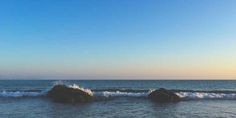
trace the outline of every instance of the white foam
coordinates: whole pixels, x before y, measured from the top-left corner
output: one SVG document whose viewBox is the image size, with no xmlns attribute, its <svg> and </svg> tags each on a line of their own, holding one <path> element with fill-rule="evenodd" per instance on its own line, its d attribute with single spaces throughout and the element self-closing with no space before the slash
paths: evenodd
<svg viewBox="0 0 236 118">
<path fill-rule="evenodd" d="M 93 95 L 93 93 L 90 89 L 86 89 L 82 87 L 78 86 L 80 85 L 74 84 L 70 85 L 70 84 L 60 80 L 58 81 L 54 81 L 53 83 L 54 87 L 56 85 L 65 85 L 70 88 L 78 89 L 87 93 L 90 95 Z"/>
<path fill-rule="evenodd" d="M 74 84 L 72 85 L 68 85 L 68 87 L 76 89 L 78 89 L 87 93 L 90 95 L 93 95 L 93 93 L 90 89 L 86 89 L 79 86 L 79 85 Z"/>
<path fill-rule="evenodd" d="M 140 93 L 142 92 L 138 93 L 130 92 L 123 92 L 117 91 L 113 92 L 105 91 L 103 92 L 96 92 L 95 95 L 97 96 L 112 97 L 123 97 L 121 96 L 126 97 L 144 97 L 148 95 L 150 93 L 144 92 Z"/>
<path fill-rule="evenodd" d="M 224 93 L 212 93 L 196 92 L 177 92 L 179 93 L 175 93 L 182 98 L 198 99 L 236 99 L 236 93 L 229 93 L 231 94 L 227 93 L 228 94 Z"/>
<path fill-rule="evenodd" d="M 34 97 L 41 96 L 45 94 L 45 92 L 29 92 L 17 91 L 13 92 L 7 91 L 3 91 L 1 92 L 0 93 L 0 97 Z"/>
</svg>

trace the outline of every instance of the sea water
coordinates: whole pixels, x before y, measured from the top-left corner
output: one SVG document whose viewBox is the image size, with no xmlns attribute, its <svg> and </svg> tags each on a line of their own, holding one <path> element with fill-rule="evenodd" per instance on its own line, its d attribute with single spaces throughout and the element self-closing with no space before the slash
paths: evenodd
<svg viewBox="0 0 236 118">
<path fill-rule="evenodd" d="M 172 80 L 66 80 L 62 81 L 52 80 L 0 80 L 0 118 L 78 118 L 170 118 L 200 118 L 204 117 L 208 118 L 223 117 L 236 117 L 236 81 L 224 81 L 220 80 L 216 81 L 198 81 L 180 80 L 176 81 Z M 44 97 L 44 96 L 54 85 L 59 83 L 68 85 L 73 88 L 81 89 L 94 95 L 95 96 L 103 97 L 104 99 L 94 101 L 87 103 L 68 104 L 62 103 L 56 103 Z M 157 103 L 150 101 L 147 97 L 150 92 L 159 88 L 164 88 L 173 90 L 178 96 L 180 96 L 183 100 L 177 103 Z"/>
</svg>

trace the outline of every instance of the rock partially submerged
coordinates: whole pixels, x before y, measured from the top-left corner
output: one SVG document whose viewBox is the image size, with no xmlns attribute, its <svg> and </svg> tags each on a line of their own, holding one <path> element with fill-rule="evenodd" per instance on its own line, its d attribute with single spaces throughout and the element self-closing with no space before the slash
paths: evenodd
<svg viewBox="0 0 236 118">
<path fill-rule="evenodd" d="M 148 99 L 149 98 L 152 100 L 156 102 L 164 102 L 162 103 L 167 102 L 177 102 L 181 100 L 181 98 L 173 92 L 169 90 L 162 88 L 158 89 L 160 90 L 156 90 L 152 92 L 148 95 Z"/>
<path fill-rule="evenodd" d="M 69 87 L 65 85 L 56 85 L 48 92 L 47 96 L 52 99 L 52 100 L 56 102 L 67 103 L 75 103 L 88 102 L 93 100 L 93 96 L 92 93 L 86 91 L 82 89 Z"/>
</svg>

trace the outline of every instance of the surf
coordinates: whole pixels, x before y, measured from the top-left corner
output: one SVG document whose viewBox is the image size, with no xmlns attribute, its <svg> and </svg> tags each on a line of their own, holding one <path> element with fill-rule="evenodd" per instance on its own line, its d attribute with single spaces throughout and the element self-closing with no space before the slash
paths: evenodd
<svg viewBox="0 0 236 118">
<path fill-rule="evenodd" d="M 116 88 L 96 89 L 92 89 L 84 88 L 76 84 L 70 84 L 60 83 L 56 83 L 58 84 L 53 84 L 53 86 L 47 89 L 43 90 L 26 90 L 22 91 L 12 90 L 4 90 L 0 91 L 0 97 L 12 97 L 16 98 L 21 97 L 43 97 L 56 85 L 60 84 L 64 84 L 68 87 L 81 90 L 86 92 L 87 93 L 96 97 L 102 97 L 106 98 L 113 97 L 141 97 L 146 98 L 154 89 L 138 89 Z M 215 90 L 211 91 L 195 90 L 174 90 L 173 88 L 172 92 L 173 91 L 180 97 L 184 100 L 194 100 L 207 99 L 232 100 L 236 100 L 236 91 L 227 91 Z"/>
</svg>

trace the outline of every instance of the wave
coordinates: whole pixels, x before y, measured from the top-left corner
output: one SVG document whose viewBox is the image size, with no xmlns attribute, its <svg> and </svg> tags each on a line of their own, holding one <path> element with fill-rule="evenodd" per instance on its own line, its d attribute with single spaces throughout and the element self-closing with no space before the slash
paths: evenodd
<svg viewBox="0 0 236 118">
<path fill-rule="evenodd" d="M 42 92 L 44 91 L 40 92 L 36 92 L 22 91 L 1 91 L 0 93 L 0 97 L 36 97 L 45 95 L 47 92 Z"/>
<path fill-rule="evenodd" d="M 182 98 L 185 99 L 235 99 L 236 101 L 236 93 L 216 93 L 208 92 L 210 93 L 206 92 L 177 92 L 176 94 Z"/>
<path fill-rule="evenodd" d="M 97 89 L 89 90 L 91 89 L 85 89 L 75 84 L 68 84 L 67 86 L 71 88 L 78 89 L 82 90 L 92 95 L 99 97 L 106 97 L 104 98 L 113 97 L 147 97 L 150 93 L 150 92 L 154 90 L 144 89 L 139 89 L 119 88 L 115 88 Z M 236 100 L 236 91 L 224 91 L 216 90 L 212 91 L 192 90 L 171 90 L 173 91 L 184 100 L 204 99 L 231 99 Z M 52 87 L 45 90 L 27 90 L 21 91 L 11 90 L 13 91 L 8 90 L 0 91 L 0 97 L 38 97 L 45 96 L 49 90 L 53 88 L 53 86 Z M 56 84 L 53 85 L 64 84 L 65 83 L 56 83 Z"/>
<path fill-rule="evenodd" d="M 203 92 L 176 92 L 176 94 L 185 100 L 203 99 L 229 99 L 236 100 L 236 93 L 215 93 L 209 92 L 211 93 Z M 150 92 L 131 92 L 113 91 L 103 91 L 99 92 L 93 92 L 92 94 L 96 97 L 107 97 L 105 98 L 112 97 L 146 97 L 148 96 Z M 48 93 L 43 91 L 39 92 L 35 92 L 17 91 L 1 91 L 0 93 L 0 97 L 39 97 L 44 96 Z"/>
<path fill-rule="evenodd" d="M 72 88 L 81 90 L 91 95 L 93 95 L 93 93 L 90 89 L 86 89 L 79 86 L 79 85 L 74 84 L 72 85 L 68 85 L 69 88 Z"/>
<path fill-rule="evenodd" d="M 149 93 L 147 92 L 139 92 L 141 93 L 133 92 L 125 92 L 117 91 L 113 92 L 109 91 L 104 91 L 102 92 L 95 92 L 94 95 L 96 96 L 111 97 L 147 97 Z"/>
<path fill-rule="evenodd" d="M 236 93 L 236 91 L 226 90 L 181 90 L 173 89 L 171 90 L 177 93 L 178 92 L 189 92 L 196 93 L 194 92 L 205 93 L 226 93 L 224 94 Z"/>
<path fill-rule="evenodd" d="M 231 90 L 231 92 L 227 91 L 219 91 L 215 93 L 211 91 L 206 91 L 204 92 L 175 92 L 176 94 L 184 100 L 202 99 L 229 99 L 236 100 L 236 92 L 233 93 Z M 94 95 L 96 96 L 113 97 L 146 97 L 150 94 L 152 90 L 150 90 L 146 92 L 129 92 L 115 91 L 111 91 L 95 92 Z"/>
</svg>

